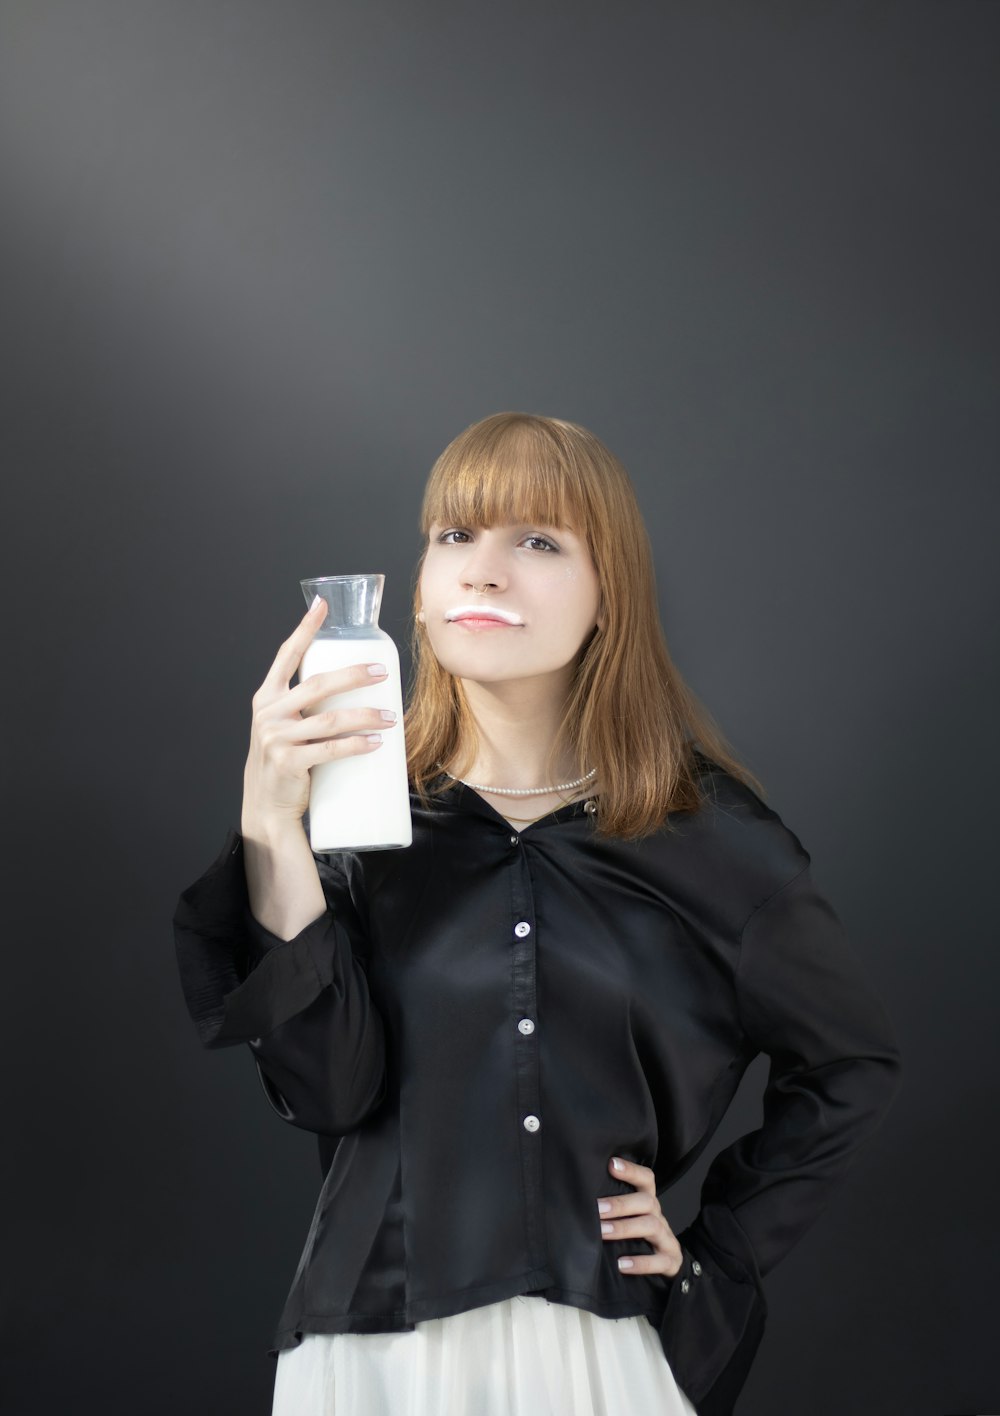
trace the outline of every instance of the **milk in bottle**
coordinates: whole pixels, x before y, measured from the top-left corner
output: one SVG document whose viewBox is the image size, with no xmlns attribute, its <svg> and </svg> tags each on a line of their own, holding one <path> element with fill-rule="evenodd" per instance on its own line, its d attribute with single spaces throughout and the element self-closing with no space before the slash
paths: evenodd
<svg viewBox="0 0 1000 1416">
<path fill-rule="evenodd" d="M 413 843 L 403 724 L 403 708 L 399 656 L 393 640 L 377 626 L 385 576 L 381 574 L 321 576 L 300 581 L 308 605 L 318 593 L 327 603 L 327 616 L 306 649 L 299 668 L 300 682 L 319 673 L 355 664 L 384 663 L 388 676 L 343 693 L 337 693 L 305 710 L 304 717 L 338 708 L 367 707 L 393 709 L 398 717 L 384 728 L 382 746 L 312 766 L 307 826 L 312 851 L 393 849 Z M 359 729 L 362 734 L 376 729 Z"/>
</svg>

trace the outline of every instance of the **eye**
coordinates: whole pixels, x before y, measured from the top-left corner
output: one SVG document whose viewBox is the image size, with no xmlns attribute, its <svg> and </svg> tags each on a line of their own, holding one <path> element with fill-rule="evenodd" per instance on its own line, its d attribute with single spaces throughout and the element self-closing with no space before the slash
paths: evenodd
<svg viewBox="0 0 1000 1416">
<path fill-rule="evenodd" d="M 524 537 L 525 542 L 538 542 L 546 553 L 559 553 L 559 548 L 546 537 L 535 534 Z M 453 528 L 438 535 L 437 542 L 443 544 L 463 544 L 467 542 L 454 542 L 449 539 L 454 536 L 461 536 L 469 538 L 469 532 L 459 528 Z"/>
</svg>

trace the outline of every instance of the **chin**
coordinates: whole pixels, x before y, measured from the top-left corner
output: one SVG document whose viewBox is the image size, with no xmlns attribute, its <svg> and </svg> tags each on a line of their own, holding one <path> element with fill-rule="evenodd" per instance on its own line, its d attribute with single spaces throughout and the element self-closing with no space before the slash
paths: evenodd
<svg viewBox="0 0 1000 1416">
<path fill-rule="evenodd" d="M 490 651 L 455 653 L 452 646 L 452 652 L 440 653 L 434 650 L 437 661 L 444 670 L 457 678 L 473 679 L 485 682 L 529 675 L 533 671 L 516 655 L 500 655 Z"/>
<path fill-rule="evenodd" d="M 516 664 L 520 662 L 518 655 L 509 649 L 499 650 L 495 642 L 490 642 L 493 637 L 487 633 L 482 635 L 467 635 L 467 643 L 457 644 L 453 642 L 442 645 L 430 645 L 441 666 L 456 676 L 462 676 L 466 669 L 494 664 Z"/>
<path fill-rule="evenodd" d="M 482 683 L 496 683 L 533 676 L 533 671 L 522 664 L 513 663 L 508 666 L 493 665 L 478 665 L 470 662 L 460 663 L 442 662 L 442 667 L 456 678 Z"/>
</svg>

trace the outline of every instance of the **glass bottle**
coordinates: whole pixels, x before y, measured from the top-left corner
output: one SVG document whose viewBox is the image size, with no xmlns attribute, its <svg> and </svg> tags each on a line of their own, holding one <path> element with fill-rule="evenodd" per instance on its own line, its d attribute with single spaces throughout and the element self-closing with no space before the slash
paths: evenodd
<svg viewBox="0 0 1000 1416">
<path fill-rule="evenodd" d="M 403 708 L 399 656 L 392 638 L 377 626 L 385 578 L 381 573 L 308 578 L 299 581 L 308 606 L 318 593 L 328 605 L 325 619 L 305 650 L 299 669 L 300 682 L 316 674 L 354 664 L 383 663 L 388 671 L 387 677 L 329 697 L 306 710 L 305 717 L 337 708 L 366 707 L 394 709 L 396 722 L 386 726 L 381 746 L 312 766 L 307 827 L 312 851 L 397 849 L 412 844 L 412 827 L 403 725 Z"/>
</svg>

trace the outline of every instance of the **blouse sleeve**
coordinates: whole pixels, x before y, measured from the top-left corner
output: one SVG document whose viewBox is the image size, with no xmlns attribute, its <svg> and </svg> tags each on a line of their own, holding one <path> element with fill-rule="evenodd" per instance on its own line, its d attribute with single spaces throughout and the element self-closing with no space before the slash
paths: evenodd
<svg viewBox="0 0 1000 1416">
<path fill-rule="evenodd" d="M 173 919 L 176 954 L 184 998 L 202 1044 L 210 1049 L 246 1043 L 253 1054 L 265 1096 L 282 1120 L 316 1133 L 340 1134 L 360 1124 L 383 1098 L 385 1087 L 385 1037 L 382 1019 L 370 996 L 366 974 L 367 940 L 341 861 L 335 856 L 314 856 L 326 900 L 326 911 L 287 942 L 260 925 L 249 909 L 241 834 L 231 828 L 219 856 L 202 876 L 181 893 Z"/>
<path fill-rule="evenodd" d="M 672 1282 L 659 1334 L 678 1381 L 703 1416 L 729 1411 L 749 1371 L 764 1330 L 767 1309 L 762 1280 L 815 1222 L 893 1101 L 901 1081 L 901 1055 L 889 1017 L 831 904 L 815 885 L 808 865 L 755 910 L 743 926 L 735 981 L 740 1015 L 752 1056 L 764 1052 L 771 1058 L 761 1126 L 721 1151 L 710 1164 L 701 1193 L 701 1207 L 693 1222 L 676 1236 L 684 1252 L 684 1264 Z"/>
</svg>

